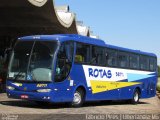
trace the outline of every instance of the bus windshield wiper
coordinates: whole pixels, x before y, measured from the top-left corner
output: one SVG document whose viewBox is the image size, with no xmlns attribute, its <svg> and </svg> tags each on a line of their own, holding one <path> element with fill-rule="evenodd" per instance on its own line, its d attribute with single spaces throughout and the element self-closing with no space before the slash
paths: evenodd
<svg viewBox="0 0 160 120">
<path fill-rule="evenodd" d="M 19 70 L 19 71 L 15 76 L 14 80 L 16 80 L 22 76 L 23 78 L 24 76 L 22 74 L 23 72 Z"/>
</svg>

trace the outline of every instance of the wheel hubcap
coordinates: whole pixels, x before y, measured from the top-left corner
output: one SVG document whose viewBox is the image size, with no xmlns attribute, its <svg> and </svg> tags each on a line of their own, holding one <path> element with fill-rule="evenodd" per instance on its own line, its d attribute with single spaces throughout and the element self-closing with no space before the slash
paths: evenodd
<svg viewBox="0 0 160 120">
<path fill-rule="evenodd" d="M 135 103 L 136 102 L 137 102 L 139 98 L 139 94 L 136 92 L 134 96 Z"/>
<path fill-rule="evenodd" d="M 79 104 L 81 101 L 81 95 L 79 93 L 75 93 L 74 96 L 73 102 L 76 104 Z"/>
</svg>

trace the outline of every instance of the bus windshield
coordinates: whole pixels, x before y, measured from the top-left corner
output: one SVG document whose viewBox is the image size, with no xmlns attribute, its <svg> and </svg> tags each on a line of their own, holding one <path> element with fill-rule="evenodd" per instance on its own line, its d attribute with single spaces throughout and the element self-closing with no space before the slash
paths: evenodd
<svg viewBox="0 0 160 120">
<path fill-rule="evenodd" d="M 21 80 L 26 81 L 24 80 L 31 81 L 38 81 L 36 82 L 45 81 L 52 81 L 52 70 L 53 66 L 52 66 L 54 55 L 58 45 L 57 42 L 53 41 L 19 41 L 16 45 L 13 51 L 10 64 L 9 67 L 9 73 L 8 75 L 9 79 L 17 80 Z"/>
</svg>

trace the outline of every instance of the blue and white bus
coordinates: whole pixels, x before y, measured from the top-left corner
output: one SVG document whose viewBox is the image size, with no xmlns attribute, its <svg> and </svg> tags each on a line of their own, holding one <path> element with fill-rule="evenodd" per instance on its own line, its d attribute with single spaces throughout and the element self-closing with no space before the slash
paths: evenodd
<svg viewBox="0 0 160 120">
<path fill-rule="evenodd" d="M 43 35 L 29 36 L 23 37 L 18 39 L 16 44 L 12 52 L 9 66 L 7 82 L 7 94 L 9 98 L 24 99 L 39 102 L 37 103 L 45 102 L 58 103 L 65 102 L 69 102 L 72 106 L 76 107 L 80 107 L 84 102 L 89 101 L 114 100 L 129 100 L 130 102 L 135 104 L 138 103 L 140 98 L 147 98 L 154 97 L 156 93 L 157 75 L 157 58 L 155 54 L 115 46 L 106 44 L 104 41 L 87 37 L 76 35 L 61 34 L 63 35 Z"/>
</svg>

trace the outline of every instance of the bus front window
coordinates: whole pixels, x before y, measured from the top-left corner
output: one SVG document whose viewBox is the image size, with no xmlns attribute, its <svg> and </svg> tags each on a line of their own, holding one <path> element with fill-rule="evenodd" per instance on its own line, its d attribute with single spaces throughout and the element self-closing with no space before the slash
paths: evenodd
<svg viewBox="0 0 160 120">
<path fill-rule="evenodd" d="M 27 41 L 29 42 L 22 41 L 24 42 L 18 42 L 15 47 L 11 57 L 11 61 L 9 67 L 9 73 L 8 77 L 12 79 L 23 80 L 25 80 L 27 69 L 29 59 L 31 52 L 32 47 L 34 42 L 32 41 Z"/>
<path fill-rule="evenodd" d="M 64 81 L 67 76 L 68 76 L 70 72 L 73 59 L 73 56 L 74 46 L 73 42 L 66 42 L 62 43 L 58 52 L 57 57 L 56 71 L 55 74 L 55 82 L 60 82 Z"/>
<path fill-rule="evenodd" d="M 35 41 L 30 42 L 28 41 L 26 42 L 18 42 L 14 49 L 14 51 L 11 59 L 9 73 L 8 77 L 15 80 L 20 80 L 39 81 L 37 82 L 44 81 L 52 81 L 52 67 L 53 59 L 55 52 L 57 48 L 57 43 L 52 41 L 39 41 L 33 42 Z"/>
<path fill-rule="evenodd" d="M 29 67 L 28 74 L 29 75 L 31 74 L 32 79 L 36 81 L 52 81 L 52 63 L 54 54 L 57 47 L 57 44 L 53 42 L 36 42 L 33 49 L 32 53 Z"/>
</svg>

